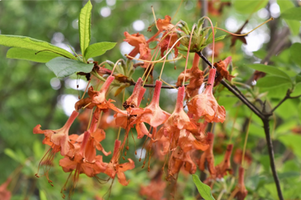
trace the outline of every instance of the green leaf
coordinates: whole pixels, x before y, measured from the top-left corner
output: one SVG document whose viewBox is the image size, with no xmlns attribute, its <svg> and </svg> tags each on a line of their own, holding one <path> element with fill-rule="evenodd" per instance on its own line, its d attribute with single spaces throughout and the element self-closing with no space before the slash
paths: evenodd
<svg viewBox="0 0 301 200">
<path fill-rule="evenodd" d="M 298 35 L 299 33 L 300 26 L 300 22 L 293 20 L 284 19 L 291 31 L 293 35 Z M 277 2 L 280 8 L 281 13 L 283 13 L 289 9 L 295 7 L 295 6 L 292 1 L 288 0 L 277 0 Z"/>
<path fill-rule="evenodd" d="M 26 60 L 43 63 L 45 63 L 56 57 L 60 57 L 60 55 L 50 52 L 45 51 L 36 53 L 38 52 L 35 50 L 26 49 L 14 47 L 9 49 L 6 55 L 7 58 L 17 59 Z"/>
<path fill-rule="evenodd" d="M 301 58 L 300 54 L 301 50 L 301 43 L 295 43 L 293 44 L 292 44 L 290 48 L 289 47 L 291 58 L 292 60 L 301 67 Z"/>
<path fill-rule="evenodd" d="M 292 8 L 291 8 L 282 13 L 281 16 L 282 18 L 290 20 L 294 20 L 301 21 L 301 7 L 294 7 Z"/>
<path fill-rule="evenodd" d="M 252 13 L 256 12 L 262 8 L 263 8 L 267 5 L 268 1 L 269 0 L 233 0 L 232 3 L 237 12 L 243 13 L 246 14 Z"/>
<path fill-rule="evenodd" d="M 50 70 L 54 72 L 57 77 L 61 78 L 66 77 L 73 74 L 77 72 L 81 72 L 88 73 L 93 69 L 94 64 L 86 64 L 82 62 L 61 57 L 56 57 L 58 58 L 55 58 L 46 63 L 46 65 Z"/>
<path fill-rule="evenodd" d="M 110 42 L 99 42 L 101 43 L 96 43 L 89 46 L 88 47 L 85 52 L 85 57 L 86 59 L 99 56 L 104 54 L 106 51 L 111 49 L 115 47 L 116 43 Z"/>
<path fill-rule="evenodd" d="M 57 54 L 61 56 L 67 57 L 71 59 L 76 59 L 76 57 L 74 55 L 67 51 L 63 49 L 53 45 L 47 42 L 28 37 L 23 36 L 3 35 L 0 34 L 0 45 L 2 45 L 10 47 L 16 47 L 26 49 L 33 50 L 37 52 L 40 51 L 44 51 L 51 52 Z"/>
<path fill-rule="evenodd" d="M 197 175 L 193 174 L 192 177 L 193 177 L 193 181 L 195 184 L 199 192 L 203 199 L 208 200 L 215 200 L 211 193 L 211 190 L 209 186 L 201 182 Z"/>
<path fill-rule="evenodd" d="M 17 154 L 11 149 L 7 148 L 5 150 L 4 148 L 4 153 L 11 158 L 16 161 L 21 163 L 21 161 Z"/>
<path fill-rule="evenodd" d="M 278 76 L 266 76 L 258 80 L 257 84 L 255 85 L 262 88 L 269 88 L 278 87 L 278 86 L 286 84 L 291 85 L 291 80 L 289 79 Z"/>
<path fill-rule="evenodd" d="M 301 95 L 301 82 L 300 82 L 296 84 L 294 88 L 293 93 L 290 95 L 294 96 Z"/>
<path fill-rule="evenodd" d="M 290 80 L 290 77 L 286 73 L 274 66 L 272 66 L 261 64 L 251 64 L 253 65 L 248 65 L 250 68 L 260 71 L 264 72 L 270 75 L 274 75 L 282 77 Z"/>
<path fill-rule="evenodd" d="M 88 47 L 90 43 L 91 33 L 90 29 L 91 27 L 91 15 L 92 5 L 90 1 L 91 0 L 89 0 L 83 8 L 81 9 L 78 23 L 79 29 L 80 41 L 81 51 L 83 55 L 84 58 L 85 56 L 84 54 L 86 49 Z"/>
<path fill-rule="evenodd" d="M 39 194 L 40 200 L 47 200 L 47 198 L 44 190 L 40 189 L 39 192 Z"/>
<path fill-rule="evenodd" d="M 301 144 L 300 146 L 301 140 L 301 136 L 296 134 L 293 134 L 289 133 L 291 134 L 286 134 L 279 137 L 278 138 L 279 141 L 283 143 L 288 147 L 289 147 L 294 151 L 292 152 L 300 158 L 301 158 Z"/>
</svg>

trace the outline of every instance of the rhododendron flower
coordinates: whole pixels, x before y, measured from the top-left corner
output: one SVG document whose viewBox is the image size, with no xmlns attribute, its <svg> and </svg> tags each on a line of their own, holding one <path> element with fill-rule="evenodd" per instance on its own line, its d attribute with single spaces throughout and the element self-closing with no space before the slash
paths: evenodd
<svg viewBox="0 0 301 200">
<path fill-rule="evenodd" d="M 183 108 L 183 103 L 185 91 L 184 92 L 185 88 L 181 86 L 178 90 L 178 94 L 177 99 L 176 106 L 174 111 L 164 124 L 162 128 L 159 130 L 156 138 L 161 138 L 159 137 L 163 135 L 166 137 L 170 138 L 171 142 L 171 147 L 172 149 L 176 147 L 177 145 L 180 133 L 180 130 L 185 129 L 191 132 L 191 131 L 195 132 L 196 129 L 197 131 L 197 126 L 193 123 L 185 112 Z"/>
<path fill-rule="evenodd" d="M 65 124 L 61 129 L 55 130 L 42 130 L 40 129 L 41 125 L 37 125 L 33 130 L 33 133 L 36 134 L 44 134 L 45 136 L 45 140 L 44 138 L 43 143 L 48 145 L 52 147 L 55 151 L 60 151 L 62 156 L 63 156 L 67 155 L 69 151 L 72 146 L 69 139 L 69 130 L 72 124 L 78 115 L 79 114 L 77 111 L 73 111 L 73 112 Z"/>
<path fill-rule="evenodd" d="M 101 91 L 95 91 L 92 86 L 89 88 L 88 93 L 89 97 L 79 100 L 75 105 L 75 109 L 78 110 L 83 107 L 90 109 L 94 108 L 96 106 L 100 109 L 109 109 L 109 108 L 114 110 L 117 109 L 111 102 L 113 102 L 113 100 L 106 100 L 106 94 L 108 90 L 110 85 L 114 79 L 114 76 L 109 76 L 103 84 L 100 90 Z"/>
<path fill-rule="evenodd" d="M 111 159 L 111 160 L 107 166 L 107 167 L 104 173 L 111 177 L 113 179 L 114 179 L 116 175 L 118 175 L 117 176 L 119 183 L 125 186 L 128 185 L 129 181 L 127 181 L 124 173 L 125 171 L 133 169 L 135 166 L 135 165 L 133 161 L 134 160 L 128 159 L 129 163 L 119 164 L 120 149 L 121 141 L 117 140 L 115 140 L 115 142 L 113 156 Z"/>
<path fill-rule="evenodd" d="M 200 70 L 198 66 L 200 58 L 197 54 L 195 54 L 192 67 L 191 69 L 187 69 L 186 72 L 184 70 L 178 77 L 178 79 L 176 84 L 177 86 L 181 86 L 183 83 L 185 77 L 185 82 L 188 81 L 190 81 L 188 85 L 186 87 L 186 98 L 188 99 L 191 97 L 193 97 L 198 94 L 199 88 L 200 88 L 202 84 L 204 79 L 203 75 L 204 75 L 203 71 Z"/>
<path fill-rule="evenodd" d="M 233 144 L 228 144 L 225 155 L 223 160 L 220 164 L 216 166 L 216 175 L 217 173 L 216 177 L 219 178 L 223 178 L 226 174 L 227 176 L 227 171 L 230 174 L 232 174 L 231 164 L 230 163 L 230 159 L 233 147 Z"/>
<path fill-rule="evenodd" d="M 141 86 L 142 82 L 142 78 L 139 78 L 135 86 L 132 95 L 123 103 L 123 107 L 127 110 L 120 110 L 114 115 L 115 119 L 115 124 L 120 127 L 126 129 L 126 140 L 128 132 L 133 125 L 136 124 L 136 128 L 138 136 L 138 139 L 144 137 L 142 136 L 146 135 L 150 137 L 149 133 L 144 123 L 136 121 L 134 124 L 134 122 L 137 116 L 137 111 L 142 112 L 143 109 L 138 108 L 141 102 L 146 89 Z"/>
<path fill-rule="evenodd" d="M 243 153 L 242 149 L 236 149 L 235 153 L 234 154 L 233 159 L 234 163 L 238 164 L 238 165 L 242 164 L 242 159 Z M 244 155 L 244 160 L 249 166 L 252 162 L 252 156 L 251 152 L 247 150 Z"/>
<path fill-rule="evenodd" d="M 226 113 L 224 107 L 219 105 L 213 95 L 212 91 L 215 75 L 216 69 L 210 69 L 210 71 L 207 86 L 204 92 L 194 97 L 187 103 L 189 112 L 193 114 L 195 117 L 199 118 L 204 117 L 207 122 L 224 122 Z"/>
<path fill-rule="evenodd" d="M 178 38 L 178 37 L 177 33 L 171 33 L 165 32 L 162 37 L 163 38 L 164 38 L 159 44 L 159 45 L 161 49 L 161 57 L 165 56 L 164 55 L 164 52 L 170 48 L 174 45 L 174 48 L 173 46 L 175 57 L 179 56 L 178 55 L 178 51 L 177 47 L 181 46 L 180 45 L 180 41 L 177 42 Z"/>
<path fill-rule="evenodd" d="M 214 134 L 209 132 L 208 131 L 207 138 L 208 142 L 210 146 L 201 156 L 199 163 L 199 166 L 200 170 L 204 171 L 205 167 L 205 163 L 207 160 L 208 166 L 208 167 L 211 177 L 215 178 L 216 172 L 216 170 L 214 166 L 214 161 L 213 148 Z"/>
<path fill-rule="evenodd" d="M 123 40 L 127 42 L 131 45 L 135 47 L 129 54 L 129 56 L 135 57 L 138 53 L 140 53 L 140 57 L 138 58 L 145 60 L 151 60 L 151 52 L 149 46 L 149 45 L 142 34 L 137 33 L 132 35 L 127 32 L 124 32 L 126 39 Z M 142 67 L 143 68 L 147 68 L 149 65 L 148 61 L 147 63 L 146 61 Z"/>
<path fill-rule="evenodd" d="M 231 81 L 235 76 L 230 75 L 227 69 L 228 66 L 232 59 L 230 55 L 229 57 L 228 57 L 224 60 L 222 60 L 216 63 L 214 63 L 215 68 L 216 66 L 217 71 L 219 74 L 220 75 L 216 78 L 215 82 L 215 86 L 216 85 L 224 78 L 225 78 L 229 81 Z"/>
<path fill-rule="evenodd" d="M 146 196 L 148 198 L 146 199 L 155 200 L 164 200 L 167 198 L 163 198 L 164 192 L 164 191 L 166 188 L 166 182 L 162 180 L 162 172 L 161 170 L 157 172 L 157 173 L 151 180 L 150 184 L 146 186 L 140 186 L 140 190 L 139 192 L 142 196 Z"/>
<path fill-rule="evenodd" d="M 194 174 L 196 171 L 196 166 L 194 162 L 192 160 L 190 156 L 190 152 L 186 152 L 186 154 L 182 149 L 178 148 L 174 151 L 173 151 L 169 159 L 168 168 L 168 175 L 169 177 L 173 177 L 174 175 L 178 174 L 182 166 L 184 166 L 185 171 L 189 172 L 190 174 Z"/>
<path fill-rule="evenodd" d="M 133 113 L 134 114 L 138 115 L 136 119 L 135 118 L 135 122 L 138 121 L 145 122 L 156 128 L 157 127 L 162 124 L 167 120 L 170 115 L 170 114 L 162 110 L 159 105 L 160 93 L 162 82 L 157 80 L 153 96 L 153 98 L 150 104 L 142 110 L 134 110 Z"/>
<path fill-rule="evenodd" d="M 4 183 L 0 185 L 0 199 L 3 200 L 10 200 L 11 196 L 11 192 L 8 190 L 7 189 L 7 188 L 11 181 L 11 178 L 8 178 Z"/>
<path fill-rule="evenodd" d="M 238 179 L 238 183 L 234 190 L 232 192 L 230 196 L 230 199 L 232 199 L 236 197 L 237 200 L 244 200 L 248 193 L 248 192 L 245 187 L 244 182 L 244 168 L 240 166 L 239 168 Z"/>
<path fill-rule="evenodd" d="M 171 17 L 167 15 L 166 15 L 164 19 L 158 19 L 157 22 L 158 31 L 161 32 L 165 31 L 169 31 L 175 28 L 176 27 L 172 24 L 171 23 Z"/>
</svg>

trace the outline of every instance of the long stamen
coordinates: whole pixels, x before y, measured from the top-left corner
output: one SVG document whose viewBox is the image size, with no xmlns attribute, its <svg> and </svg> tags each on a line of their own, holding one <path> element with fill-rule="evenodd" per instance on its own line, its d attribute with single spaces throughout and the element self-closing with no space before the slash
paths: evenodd
<svg viewBox="0 0 301 200">
<path fill-rule="evenodd" d="M 269 22 L 270 21 L 274 20 L 274 18 L 272 17 L 270 18 L 266 21 L 262 23 L 250 31 L 246 33 L 242 34 L 238 34 L 230 32 L 224 29 L 217 27 L 214 28 L 217 29 L 232 35 L 234 36 L 238 36 L 238 37 L 242 36 L 246 36 L 260 27 L 265 24 Z M 210 28 L 209 26 L 208 28 Z"/>
<path fill-rule="evenodd" d="M 210 18 L 206 16 L 203 17 L 208 20 L 210 22 L 212 31 L 212 63 L 214 63 L 214 59 L 215 45 L 215 37 L 214 28 L 212 22 Z"/>
<path fill-rule="evenodd" d="M 244 160 L 245 156 L 246 146 L 248 138 L 250 124 L 251 122 L 252 114 L 251 112 L 251 116 L 250 114 L 248 125 L 246 134 L 244 144 L 243 153 L 242 157 L 242 161 L 241 165 L 244 166 Z"/>
<path fill-rule="evenodd" d="M 190 51 L 190 49 L 192 38 L 193 33 L 196 25 L 194 24 L 192 28 L 192 30 L 190 36 L 188 48 L 186 58 L 186 60 L 184 72 L 184 77 L 182 85 L 183 87 L 185 84 L 186 72 L 187 68 L 189 55 Z"/>
<path fill-rule="evenodd" d="M 155 23 L 155 25 L 157 29 L 158 30 L 159 30 L 157 24 L 156 16 L 154 10 L 153 6 L 151 6 L 152 11 Z"/>
<path fill-rule="evenodd" d="M 118 59 L 116 63 L 115 63 L 111 73 L 111 77 L 112 76 L 114 71 L 116 67 L 119 63 L 119 62 L 123 60 L 124 59 L 119 59 L 119 61 Z"/>
</svg>

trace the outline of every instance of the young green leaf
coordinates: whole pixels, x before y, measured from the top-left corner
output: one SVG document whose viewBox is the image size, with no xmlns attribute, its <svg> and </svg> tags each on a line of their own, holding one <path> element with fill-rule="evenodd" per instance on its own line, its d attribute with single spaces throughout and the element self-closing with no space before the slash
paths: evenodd
<svg viewBox="0 0 301 200">
<path fill-rule="evenodd" d="M 284 19 L 287 24 L 293 35 L 298 35 L 299 33 L 300 26 L 300 22 L 293 20 Z M 281 13 L 283 13 L 287 11 L 289 9 L 295 7 L 294 3 L 293 2 L 289 0 L 290 1 L 284 0 L 277 0 L 277 4 L 279 5 Z"/>
<path fill-rule="evenodd" d="M 1 33 L 0 38 L 0 45 L 2 45 L 10 47 L 16 47 L 20 48 L 33 50 L 37 52 L 40 51 L 44 51 L 51 52 L 57 54 L 59 55 L 57 56 L 63 56 L 72 59 L 76 60 L 76 57 L 69 52 L 63 49 L 53 45 L 47 42 L 28 37 L 23 36 L 3 35 Z"/>
<path fill-rule="evenodd" d="M 109 42 L 99 42 L 101 43 L 96 43 L 89 46 L 88 47 L 85 52 L 85 57 L 86 59 L 99 56 L 102 55 L 108 50 L 113 49 L 116 44 L 117 43 Z"/>
<path fill-rule="evenodd" d="M 15 48 L 10 48 L 7 52 L 6 57 L 9 58 L 16 59 L 27 60 L 36 62 L 45 63 L 56 57 L 60 57 L 60 55 L 50 52 L 45 51 L 37 53 L 37 51 L 35 50 L 26 49 L 14 47 Z"/>
<path fill-rule="evenodd" d="M 199 192 L 203 199 L 204 198 L 206 200 L 215 200 L 211 193 L 211 190 L 209 186 L 201 182 L 197 175 L 193 174 L 192 177 L 193 177 L 193 181 L 195 184 Z"/>
<path fill-rule="evenodd" d="M 269 0 L 233 0 L 232 3 L 236 11 L 240 12 L 245 14 L 252 13 L 256 12 L 262 8 L 263 8 L 267 5 L 268 1 Z"/>
<path fill-rule="evenodd" d="M 283 71 L 274 66 L 272 66 L 261 64 L 251 64 L 253 65 L 248 65 L 250 68 L 260 71 L 264 72 L 268 74 L 282 77 L 290 80 L 290 78 L 288 74 L 287 74 Z"/>
<path fill-rule="evenodd" d="M 287 10 L 281 14 L 282 18 L 290 20 L 294 20 L 301 21 L 301 7 L 294 7 L 292 8 Z"/>
<path fill-rule="evenodd" d="M 258 80 L 257 84 L 255 85 L 262 88 L 270 88 L 277 87 L 281 85 L 288 84 L 288 88 L 292 86 L 292 84 L 291 80 L 283 77 L 278 76 L 274 76 L 271 75 L 267 76 L 266 76 Z"/>
<path fill-rule="evenodd" d="M 54 72 L 57 77 L 60 78 L 66 77 L 73 74 L 77 72 L 83 72 L 88 73 L 92 71 L 94 64 L 86 64 L 82 62 L 75 60 L 71 60 L 66 58 L 60 57 L 56 57 L 58 58 L 55 58 L 46 63 L 46 65 L 50 70 Z"/>
<path fill-rule="evenodd" d="M 91 22 L 91 15 L 92 5 L 90 1 L 91 0 L 89 0 L 83 8 L 81 9 L 78 24 L 79 28 L 80 42 L 81 51 L 83 55 L 84 58 L 85 56 L 84 54 L 86 49 L 89 46 L 90 42 L 91 34 L 90 30 Z"/>
<path fill-rule="evenodd" d="M 293 43 L 289 49 L 291 57 L 292 60 L 301 67 L 301 58 L 300 54 L 301 50 L 301 43 L 294 43 L 294 45 Z"/>
</svg>

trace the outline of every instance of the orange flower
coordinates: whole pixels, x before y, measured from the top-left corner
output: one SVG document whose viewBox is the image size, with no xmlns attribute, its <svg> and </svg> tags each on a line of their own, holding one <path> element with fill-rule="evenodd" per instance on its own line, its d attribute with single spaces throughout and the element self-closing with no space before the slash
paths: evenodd
<svg viewBox="0 0 301 200">
<path fill-rule="evenodd" d="M 210 69 L 209 77 L 208 79 L 207 86 L 204 92 L 194 97 L 187 103 L 189 112 L 193 114 L 196 118 L 199 118 L 204 117 L 207 122 L 224 122 L 226 113 L 224 107 L 219 105 L 213 95 L 212 90 L 215 77 L 215 75 L 216 69 Z"/>
<path fill-rule="evenodd" d="M 170 115 L 170 114 L 162 110 L 159 105 L 160 92 L 162 84 L 162 82 L 157 80 L 153 96 L 153 98 L 150 104 L 142 110 L 135 110 L 131 113 L 134 115 L 138 115 L 135 121 L 145 122 L 149 124 L 153 127 L 155 128 L 164 123 Z"/>
<path fill-rule="evenodd" d="M 231 164 L 230 163 L 230 159 L 233 147 L 233 144 L 229 144 L 227 147 L 227 149 L 223 160 L 220 164 L 216 166 L 217 178 L 223 178 L 226 174 L 227 176 L 227 171 L 230 174 L 232 174 Z"/>
<path fill-rule="evenodd" d="M 234 190 L 233 190 L 231 194 L 230 199 L 232 199 L 236 197 L 237 200 L 244 200 L 248 193 L 248 192 L 245 187 L 244 182 L 244 168 L 240 166 L 239 169 L 238 179 L 238 183 Z"/>
<path fill-rule="evenodd" d="M 180 41 L 177 42 L 178 38 L 178 37 L 177 33 L 171 33 L 165 32 L 162 37 L 163 38 L 164 38 L 159 44 L 159 45 L 161 49 L 161 57 L 165 56 L 164 55 L 164 53 L 168 48 L 172 47 L 175 43 L 175 46 L 173 47 L 175 56 L 176 58 L 178 55 L 178 51 L 177 47 L 181 46 L 180 45 Z"/>
<path fill-rule="evenodd" d="M 92 86 L 89 88 L 88 93 L 89 97 L 84 99 L 79 100 L 75 105 L 75 109 L 78 110 L 83 107 L 90 109 L 94 108 L 96 106 L 100 109 L 104 110 L 109 108 L 113 110 L 117 108 L 110 102 L 113 102 L 113 100 L 106 100 L 106 94 L 108 90 L 110 85 L 115 78 L 114 76 L 109 76 L 103 84 L 100 90 L 101 91 L 95 91 Z"/>
<path fill-rule="evenodd" d="M 133 161 L 134 160 L 128 159 L 129 163 L 119 164 L 119 160 L 120 150 L 121 141 L 117 140 L 115 140 L 114 151 L 113 156 L 104 173 L 111 177 L 113 179 L 114 179 L 116 175 L 118 175 L 117 176 L 119 183 L 125 186 L 128 185 L 129 181 L 127 181 L 124 173 L 125 171 L 133 169 L 135 166 L 135 165 Z"/>
<path fill-rule="evenodd" d="M 182 166 L 184 166 L 185 171 L 189 172 L 190 174 L 194 174 L 196 171 L 196 166 L 194 162 L 192 160 L 190 156 L 190 152 L 186 152 L 186 154 L 182 149 L 178 148 L 174 151 L 173 151 L 169 159 L 168 168 L 168 174 L 169 178 L 174 176 L 174 175 L 178 174 Z"/>
<path fill-rule="evenodd" d="M 171 142 L 171 149 L 177 148 L 178 144 L 178 140 L 180 135 L 180 131 L 184 129 L 185 129 L 191 132 L 195 132 L 196 129 L 197 131 L 197 126 L 193 123 L 185 112 L 183 108 L 183 101 L 185 92 L 185 88 L 181 86 L 178 90 L 178 93 L 176 106 L 174 111 L 167 120 L 164 124 L 162 128 L 159 130 L 156 138 L 160 138 L 160 136 L 164 135 L 164 136 L 169 138 Z"/>
<path fill-rule="evenodd" d="M 213 178 L 215 178 L 216 172 L 216 170 L 214 166 L 214 161 L 213 148 L 214 134 L 209 132 L 208 131 L 207 140 L 210 146 L 201 156 L 199 163 L 199 166 L 200 170 L 204 171 L 205 167 L 205 164 L 206 160 L 208 164 L 208 168 L 210 173 Z"/>
<path fill-rule="evenodd" d="M 204 75 L 203 71 L 200 70 L 198 66 L 200 58 L 197 54 L 195 54 L 192 67 L 191 69 L 187 69 L 185 74 L 184 71 L 178 76 L 178 78 L 176 85 L 178 86 L 181 86 L 185 77 L 185 82 L 188 81 L 190 81 L 186 88 L 186 99 L 188 99 L 191 97 L 193 97 L 198 94 L 199 88 L 200 88 L 202 84 L 204 79 L 203 75 Z"/>
<path fill-rule="evenodd" d="M 164 19 L 158 19 L 157 22 L 158 31 L 161 32 L 165 31 L 169 31 L 173 29 L 174 28 L 176 27 L 172 24 L 171 23 L 171 17 L 167 15 L 166 15 Z"/>
<path fill-rule="evenodd" d="M 227 69 L 228 66 L 232 59 L 230 55 L 229 57 L 228 57 L 224 60 L 222 60 L 216 63 L 214 63 L 215 68 L 216 66 L 217 71 L 219 74 L 220 75 L 216 78 L 214 86 L 215 85 L 216 85 L 224 78 L 225 78 L 229 81 L 231 81 L 235 76 L 230 75 Z"/>
<path fill-rule="evenodd" d="M 67 155 L 72 145 L 68 137 L 69 135 L 69 130 L 72 124 L 78 115 L 79 114 L 77 111 L 73 111 L 73 112 L 65 124 L 61 129 L 53 130 L 42 130 L 40 129 L 41 125 L 37 125 L 33 130 L 33 133 L 36 134 L 43 134 L 45 135 L 45 139 L 43 140 L 43 144 L 47 144 L 47 145 L 51 146 L 54 151 L 60 151 L 62 156 L 63 156 Z"/>
<path fill-rule="evenodd" d="M 3 200 L 10 200 L 11 196 L 11 192 L 8 190 L 7 189 L 7 188 L 11 181 L 11 178 L 8 178 L 4 183 L 0 185 L 0 199 Z"/>
<path fill-rule="evenodd" d="M 138 53 L 140 53 L 140 57 L 138 58 L 145 60 L 151 60 L 151 53 L 148 42 L 146 41 L 144 36 L 141 34 L 137 33 L 132 35 L 127 32 L 124 32 L 126 39 L 123 40 L 127 42 L 131 45 L 135 47 L 129 54 L 129 56 L 135 57 Z M 147 63 L 146 61 L 142 67 L 143 68 L 147 68 L 149 65 L 148 61 Z"/>
<path fill-rule="evenodd" d="M 166 182 L 162 180 L 162 170 L 159 170 L 155 176 L 154 176 L 148 186 L 140 186 L 140 192 L 139 192 L 142 196 L 146 196 L 148 200 L 164 200 L 167 198 L 163 198 L 165 189 L 166 189 Z"/>
</svg>

